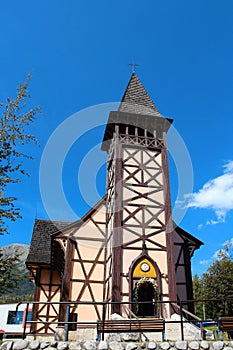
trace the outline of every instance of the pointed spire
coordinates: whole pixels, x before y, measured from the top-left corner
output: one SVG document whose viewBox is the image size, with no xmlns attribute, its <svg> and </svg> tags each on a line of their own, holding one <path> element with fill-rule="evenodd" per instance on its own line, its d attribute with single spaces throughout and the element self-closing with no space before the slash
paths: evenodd
<svg viewBox="0 0 233 350">
<path fill-rule="evenodd" d="M 118 111 L 123 112 L 146 115 L 152 115 L 162 117 L 152 100 L 139 79 L 134 71 L 133 72 L 122 99 Z"/>
<path fill-rule="evenodd" d="M 115 130 L 115 125 L 123 125 L 134 126 L 139 128 L 144 129 L 155 131 L 156 130 L 160 136 L 164 132 L 166 133 L 169 129 L 173 121 L 173 119 L 163 117 L 158 110 L 147 92 L 137 76 L 135 72 L 133 72 L 122 99 L 119 107 L 117 111 L 111 111 L 109 117 L 106 127 L 103 140 L 102 146 L 102 150 L 107 151 L 110 145 L 109 140 L 111 140 L 114 134 Z"/>
</svg>

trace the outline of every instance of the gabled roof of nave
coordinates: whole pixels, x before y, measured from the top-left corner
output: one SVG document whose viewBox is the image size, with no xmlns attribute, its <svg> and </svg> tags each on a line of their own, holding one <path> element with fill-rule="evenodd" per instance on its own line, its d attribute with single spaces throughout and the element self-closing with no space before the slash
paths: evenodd
<svg viewBox="0 0 233 350">
<path fill-rule="evenodd" d="M 87 213 L 85 213 L 81 219 L 74 222 L 64 221 L 57 221 L 37 219 L 35 220 L 29 252 L 26 262 L 28 265 L 33 264 L 43 264 L 50 265 L 51 263 L 52 251 L 52 239 L 59 238 L 65 238 L 72 234 L 76 230 L 77 230 L 89 220 L 98 210 L 101 206 L 105 206 L 106 196 L 105 194 Z"/>
<path fill-rule="evenodd" d="M 75 231 L 77 230 L 90 220 L 95 214 L 99 212 L 100 209 L 104 214 L 105 216 L 106 214 L 106 202 L 107 194 L 105 194 L 98 202 L 83 215 L 80 219 L 70 223 L 67 225 L 61 230 L 58 229 L 57 232 L 53 232 L 53 238 L 63 238 L 72 237 Z M 104 211 L 100 208 L 103 208 L 104 206 Z"/>
<path fill-rule="evenodd" d="M 67 221 L 56 221 L 36 219 L 34 225 L 30 247 L 28 256 L 25 263 L 30 264 L 30 263 L 39 264 L 51 264 L 51 235 L 60 230 L 61 231 L 71 223 Z"/>
<path fill-rule="evenodd" d="M 52 238 L 64 238 L 69 236 L 71 232 L 73 232 L 81 227 L 94 215 L 102 205 L 105 205 L 106 195 L 101 198 L 99 202 L 86 213 L 81 219 L 74 222 L 60 221 L 42 220 L 36 219 L 35 222 L 31 241 L 29 254 L 26 261 L 27 264 L 44 264 L 51 265 L 51 260 Z M 174 230 L 183 238 L 188 241 L 189 245 L 193 247 L 193 251 L 201 246 L 203 243 L 195 237 L 186 231 L 182 229 L 173 222 Z"/>
<path fill-rule="evenodd" d="M 135 72 L 133 72 L 121 101 L 118 111 L 144 115 L 150 115 L 159 117 L 163 117 L 162 116 L 156 107 L 154 103 L 141 82 Z"/>
</svg>

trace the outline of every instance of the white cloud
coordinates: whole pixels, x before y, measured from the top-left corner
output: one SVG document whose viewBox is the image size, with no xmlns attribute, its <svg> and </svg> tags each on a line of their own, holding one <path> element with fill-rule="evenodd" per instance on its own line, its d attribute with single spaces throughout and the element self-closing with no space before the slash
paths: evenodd
<svg viewBox="0 0 233 350">
<path fill-rule="evenodd" d="M 209 220 L 205 223 L 209 225 L 214 225 L 218 223 L 224 222 L 226 217 L 227 213 L 233 209 L 233 161 L 228 161 L 223 167 L 223 174 L 215 178 L 208 181 L 198 192 L 190 194 L 186 196 L 186 200 L 188 200 L 187 207 L 189 208 L 193 207 L 198 208 L 212 209 L 216 214 L 217 220 Z"/>
<path fill-rule="evenodd" d="M 229 172 L 232 173 L 233 171 L 233 161 L 228 161 L 223 167 L 225 170 L 225 172 Z"/>
<path fill-rule="evenodd" d="M 225 221 L 225 215 L 223 216 L 218 216 L 217 220 L 208 220 L 206 221 L 206 225 L 215 225 L 220 223 L 224 223 Z"/>
<path fill-rule="evenodd" d="M 198 263 L 201 265 L 209 265 L 210 264 L 210 260 L 202 260 Z"/>
</svg>

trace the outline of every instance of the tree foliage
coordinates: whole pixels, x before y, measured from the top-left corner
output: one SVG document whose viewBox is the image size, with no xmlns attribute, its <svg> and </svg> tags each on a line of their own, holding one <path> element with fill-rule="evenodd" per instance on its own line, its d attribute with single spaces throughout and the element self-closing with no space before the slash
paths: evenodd
<svg viewBox="0 0 233 350">
<path fill-rule="evenodd" d="M 204 298 L 203 282 L 201 278 L 198 277 L 198 275 L 194 275 L 193 280 L 193 289 L 194 299 L 199 300 L 203 300 Z M 204 302 L 196 302 L 194 305 L 194 313 L 199 317 L 203 319 L 205 318 L 205 305 L 202 303 Z"/>
<path fill-rule="evenodd" d="M 7 190 L 10 184 L 14 184 L 21 181 L 21 175 L 24 175 L 28 173 L 23 168 L 23 159 L 32 157 L 24 152 L 24 146 L 30 142 L 37 143 L 35 136 L 29 134 L 27 130 L 29 125 L 35 120 L 37 114 L 40 110 L 39 106 L 28 109 L 26 105 L 30 96 L 28 90 L 30 75 L 28 75 L 24 83 L 21 84 L 17 90 L 17 96 L 13 99 L 7 98 L 5 105 L 1 102 L 0 107 L 1 116 L 0 121 L 0 235 L 8 233 L 7 220 L 15 221 L 22 216 L 20 216 L 20 209 L 16 207 L 16 197 L 9 195 Z"/>
<path fill-rule="evenodd" d="M 9 194 L 10 192 L 9 188 L 11 184 L 15 184 L 21 181 L 21 175 L 28 175 L 23 166 L 23 160 L 26 158 L 31 158 L 31 156 L 25 152 L 25 145 L 31 142 L 37 143 L 37 139 L 32 135 L 28 133 L 28 126 L 35 120 L 36 116 L 40 111 L 39 107 L 28 108 L 27 104 L 30 97 L 28 90 L 30 75 L 28 75 L 25 81 L 18 87 L 15 99 L 7 98 L 5 104 L 0 102 L 0 236 L 9 232 L 7 224 L 8 220 L 15 221 L 20 217 L 20 209 L 16 207 L 16 197 Z M 17 287 L 20 280 L 25 277 L 17 266 L 20 256 L 17 252 L 14 256 L 4 257 L 1 249 L 0 251 L 0 295 L 10 292 Z"/>
<path fill-rule="evenodd" d="M 194 299 L 219 299 L 219 301 L 214 300 L 203 303 L 201 302 L 196 304 L 196 313 L 199 317 L 208 318 L 213 318 L 215 319 L 220 316 L 233 316 L 233 305 L 232 301 L 227 299 L 233 298 L 233 242 L 226 242 L 221 250 L 218 252 L 216 261 L 208 268 L 207 272 L 203 274 L 200 278 L 195 274 L 193 281 L 194 293 Z"/>
<path fill-rule="evenodd" d="M 29 272 L 26 268 L 25 263 L 25 255 L 23 251 L 19 249 L 8 251 L 4 248 L 0 250 L 0 303 L 4 303 L 25 301 L 29 301 L 33 299 L 34 286 L 29 277 Z"/>
<path fill-rule="evenodd" d="M 4 295 L 5 293 L 10 292 L 14 289 L 17 288 L 20 278 L 22 277 L 20 271 L 17 267 L 17 264 L 20 260 L 20 254 L 17 253 L 13 256 L 8 257 L 4 257 L 2 252 L 0 249 L 0 295 Z"/>
</svg>

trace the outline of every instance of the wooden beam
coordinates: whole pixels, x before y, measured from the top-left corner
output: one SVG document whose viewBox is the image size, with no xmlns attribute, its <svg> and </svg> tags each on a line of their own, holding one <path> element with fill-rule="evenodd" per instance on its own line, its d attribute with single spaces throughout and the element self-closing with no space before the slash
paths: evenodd
<svg viewBox="0 0 233 350">
<path fill-rule="evenodd" d="M 164 147 L 161 153 L 163 173 L 164 188 L 165 200 L 165 213 L 166 235 L 167 254 L 168 276 L 168 281 L 169 299 L 174 301 L 177 299 L 176 286 L 175 262 L 174 259 L 174 234 L 172 218 L 171 202 L 170 193 L 170 183 L 169 179 L 168 160 L 167 148 Z M 164 144 L 166 145 L 166 136 L 165 132 L 163 136 L 164 140 Z"/>
<path fill-rule="evenodd" d="M 112 264 L 112 294 L 111 292 L 113 302 L 121 301 L 122 281 L 121 273 L 123 264 L 122 259 L 122 247 L 121 249 L 122 241 L 122 236 L 123 232 L 122 227 L 122 169 L 122 149 L 121 145 L 119 141 L 119 125 L 115 125 L 116 131 L 115 156 L 115 195 L 114 193 L 115 208 L 113 226 L 113 241 Z M 112 304 L 112 313 L 121 313 L 121 304 Z"/>
<path fill-rule="evenodd" d="M 61 295 L 60 302 L 69 301 L 70 297 L 70 281 L 73 268 L 73 261 L 72 261 L 74 253 L 74 244 L 71 239 L 67 238 L 67 244 L 65 256 L 65 265 L 63 279 L 62 277 Z M 66 307 L 63 303 L 60 308 L 59 315 L 59 319 L 60 323 L 65 321 Z"/>
<path fill-rule="evenodd" d="M 40 285 L 40 268 L 38 268 L 36 269 L 35 284 L 34 297 L 34 301 L 39 301 L 40 299 L 40 290 L 41 292 Z M 39 306 L 38 304 L 33 304 L 32 313 L 32 320 L 35 321 L 37 320 L 37 313 Z M 36 331 L 36 323 L 32 323 L 31 326 L 31 331 L 32 333 Z"/>
</svg>

